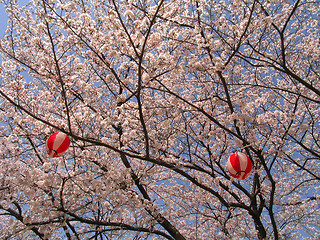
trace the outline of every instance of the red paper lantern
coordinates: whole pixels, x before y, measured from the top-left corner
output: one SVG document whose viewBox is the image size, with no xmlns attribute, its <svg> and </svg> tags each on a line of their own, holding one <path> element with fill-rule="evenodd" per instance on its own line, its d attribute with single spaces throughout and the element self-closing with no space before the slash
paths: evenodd
<svg viewBox="0 0 320 240">
<path fill-rule="evenodd" d="M 63 155 L 67 150 L 70 145 L 70 140 L 66 134 L 61 132 L 56 132 L 49 137 L 46 143 L 46 150 L 49 156 L 52 157 L 59 157 Z"/>
<path fill-rule="evenodd" d="M 239 179 L 244 179 L 248 177 L 252 169 L 252 163 L 249 157 L 245 154 L 240 152 L 236 152 L 229 157 L 227 164 L 227 168 L 232 177 Z"/>
</svg>

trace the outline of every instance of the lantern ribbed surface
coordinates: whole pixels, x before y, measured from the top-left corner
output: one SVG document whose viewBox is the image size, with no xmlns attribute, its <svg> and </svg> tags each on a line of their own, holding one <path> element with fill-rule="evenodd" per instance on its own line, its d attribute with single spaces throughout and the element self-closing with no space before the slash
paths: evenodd
<svg viewBox="0 0 320 240">
<path fill-rule="evenodd" d="M 60 132 L 56 132 L 49 137 L 46 143 L 46 148 L 47 154 L 51 157 L 59 157 L 63 155 L 66 152 L 70 145 L 70 140 L 68 136 L 64 133 Z"/>
<path fill-rule="evenodd" d="M 245 154 L 240 152 L 236 152 L 229 157 L 227 164 L 227 168 L 232 177 L 239 179 L 244 179 L 248 177 L 252 169 L 252 163 L 249 157 Z"/>
</svg>

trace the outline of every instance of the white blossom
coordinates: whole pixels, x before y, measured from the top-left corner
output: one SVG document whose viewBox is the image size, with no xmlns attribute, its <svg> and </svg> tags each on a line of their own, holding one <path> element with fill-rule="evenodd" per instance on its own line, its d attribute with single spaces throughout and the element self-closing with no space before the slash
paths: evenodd
<svg viewBox="0 0 320 240">
<path fill-rule="evenodd" d="M 205 0 L 191 1 L 118 1 L 90 0 L 85 2 L 73 1 L 31 1 L 24 6 L 12 1 L 7 1 L 8 28 L 0 43 L 0 190 L 0 238 L 32 239 L 38 237 L 48 239 L 66 238 L 75 239 L 105 238 L 124 239 L 211 239 L 215 237 L 221 239 L 317 239 L 320 233 L 319 217 L 319 113 L 320 87 L 318 67 L 320 52 L 317 14 L 320 7 L 315 2 L 276 0 L 254 2 Z M 253 169 L 246 181 L 231 177 L 226 167 L 227 157 L 240 150 L 252 159 Z M 58 131 L 66 133 L 72 141 L 68 150 L 62 157 L 50 158 L 46 151 L 46 141 L 51 134 Z"/>
</svg>

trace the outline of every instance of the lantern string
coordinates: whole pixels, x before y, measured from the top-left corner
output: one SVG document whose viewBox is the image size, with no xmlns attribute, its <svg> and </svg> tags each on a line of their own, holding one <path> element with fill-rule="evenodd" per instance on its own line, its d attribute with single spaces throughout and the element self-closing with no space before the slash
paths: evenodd
<svg viewBox="0 0 320 240">
<path fill-rule="evenodd" d="M 247 172 L 243 171 L 238 171 L 236 175 L 236 176 L 240 174 L 239 173 L 243 172 L 243 173 L 247 174 Z"/>
<path fill-rule="evenodd" d="M 238 149 L 241 150 L 253 145 L 253 143 L 248 145 L 247 145 L 241 148 Z"/>
<path fill-rule="evenodd" d="M 53 149 L 49 149 L 50 151 L 54 151 L 57 156 L 58 152 L 57 151 Z"/>
</svg>

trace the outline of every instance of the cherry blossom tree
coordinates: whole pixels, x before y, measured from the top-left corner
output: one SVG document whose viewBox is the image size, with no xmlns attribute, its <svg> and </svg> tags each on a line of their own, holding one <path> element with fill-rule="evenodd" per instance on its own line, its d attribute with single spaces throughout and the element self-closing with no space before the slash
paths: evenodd
<svg viewBox="0 0 320 240">
<path fill-rule="evenodd" d="M 8 15 L 8 28 L 0 43 L 2 62 L 0 68 L 0 113 L 1 125 L 0 148 L 0 235 L 2 239 L 250 239 L 320 239 L 319 185 L 320 138 L 319 19 L 319 1 L 295 0 L 171 0 L 93 0 L 33 0 L 24 5 L 14 0 L 2 0 Z M 226 168 L 227 158 L 235 152 L 243 152 L 252 160 L 253 170 L 246 180 L 232 178 Z M 45 142 L 51 134 L 58 131 L 66 133 L 71 140 L 70 149 L 62 157 L 49 158 L 45 150 Z"/>
</svg>

